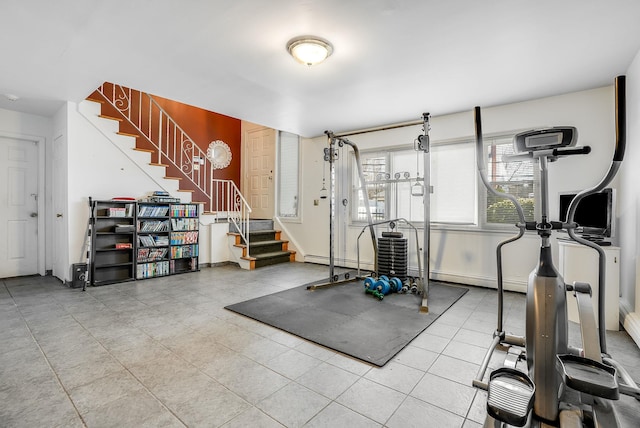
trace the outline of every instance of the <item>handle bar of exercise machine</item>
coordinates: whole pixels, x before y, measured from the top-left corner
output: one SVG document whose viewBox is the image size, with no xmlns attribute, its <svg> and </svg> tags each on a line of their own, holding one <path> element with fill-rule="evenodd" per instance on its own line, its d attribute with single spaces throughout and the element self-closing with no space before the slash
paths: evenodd
<svg viewBox="0 0 640 428">
<path fill-rule="evenodd" d="M 569 148 L 557 148 L 545 150 L 538 150 L 535 152 L 529 152 L 511 155 L 504 155 L 502 159 L 505 162 L 526 161 L 545 156 L 550 156 L 553 158 L 587 154 L 591 152 L 591 146 L 581 146 L 583 147 Z"/>
<path fill-rule="evenodd" d="M 500 242 L 496 248 L 497 272 L 498 302 L 498 317 L 496 334 L 504 337 L 503 324 L 503 293 L 502 254 L 502 247 L 519 239 L 524 235 L 526 222 L 524 212 L 522 206 L 513 195 L 499 192 L 491 186 L 486 174 L 486 166 L 484 162 L 484 149 L 482 129 L 481 108 L 477 105 L 474 110 L 476 149 L 476 155 L 477 165 L 480 177 L 486 188 L 497 197 L 509 199 L 514 205 L 518 214 L 519 222 L 516 226 L 519 228 L 519 234 Z"/>
<path fill-rule="evenodd" d="M 606 259 L 604 251 L 599 245 L 576 235 L 575 230 L 577 226 L 574 222 L 575 213 L 579 202 L 585 197 L 602 191 L 613 179 L 617 173 L 624 158 L 626 146 L 626 91 L 625 76 L 618 76 L 615 80 L 615 130 L 616 134 L 614 155 L 611 165 L 609 169 L 601 181 L 595 186 L 578 193 L 571 202 L 568 209 L 566 229 L 570 237 L 575 241 L 591 248 L 597 251 L 599 255 L 598 296 L 598 317 L 600 349 L 602 353 L 607 354 L 606 343 L 606 334 L 604 309 L 605 305 L 605 259 Z"/>
</svg>

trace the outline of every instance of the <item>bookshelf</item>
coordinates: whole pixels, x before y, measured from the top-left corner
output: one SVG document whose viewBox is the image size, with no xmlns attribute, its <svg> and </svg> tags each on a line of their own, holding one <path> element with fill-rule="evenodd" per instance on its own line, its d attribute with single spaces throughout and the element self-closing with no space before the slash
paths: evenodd
<svg viewBox="0 0 640 428">
<path fill-rule="evenodd" d="M 131 280 L 135 279 L 134 273 L 135 255 L 135 227 L 136 205 L 135 201 L 106 200 L 91 200 L 91 222 L 92 226 L 91 241 L 91 270 L 90 279 L 91 285 L 96 286 Z"/>
<path fill-rule="evenodd" d="M 195 271 L 199 271 L 199 216 L 197 204 L 175 204 L 167 202 L 144 202 L 129 200 L 90 200 L 91 212 L 91 285 L 95 286 L 134 280 L 139 280 Z"/>
<path fill-rule="evenodd" d="M 137 202 L 137 238 L 136 261 L 136 279 L 144 279 L 168 275 L 170 274 L 169 263 L 169 236 L 170 232 L 169 209 L 169 204 Z"/>
<path fill-rule="evenodd" d="M 169 209 L 170 223 L 170 270 L 171 274 L 199 271 L 199 216 L 197 204 L 171 204 Z"/>
</svg>

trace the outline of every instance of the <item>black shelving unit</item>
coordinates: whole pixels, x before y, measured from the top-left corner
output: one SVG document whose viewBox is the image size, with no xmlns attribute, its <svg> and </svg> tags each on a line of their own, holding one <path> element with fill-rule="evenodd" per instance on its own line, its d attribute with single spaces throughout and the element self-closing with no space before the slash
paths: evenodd
<svg viewBox="0 0 640 428">
<path fill-rule="evenodd" d="M 169 211 L 171 227 L 170 238 L 170 270 L 171 274 L 199 271 L 199 214 L 198 209 L 199 205 L 195 204 L 171 204 Z"/>
<path fill-rule="evenodd" d="M 91 268 L 90 281 L 91 285 L 96 286 L 132 280 L 134 279 L 135 251 L 135 237 L 136 205 L 135 201 L 117 200 L 91 200 L 92 239 L 91 250 Z"/>
<path fill-rule="evenodd" d="M 145 279 L 199 270 L 199 204 L 177 204 L 133 201 L 125 200 L 90 200 L 91 212 L 91 243 L 90 284 L 96 286 L 140 279 Z"/>
<path fill-rule="evenodd" d="M 145 202 L 137 202 L 137 238 L 136 261 L 136 279 L 144 279 L 170 275 L 169 249 L 170 222 L 169 220 L 169 204 Z"/>
</svg>

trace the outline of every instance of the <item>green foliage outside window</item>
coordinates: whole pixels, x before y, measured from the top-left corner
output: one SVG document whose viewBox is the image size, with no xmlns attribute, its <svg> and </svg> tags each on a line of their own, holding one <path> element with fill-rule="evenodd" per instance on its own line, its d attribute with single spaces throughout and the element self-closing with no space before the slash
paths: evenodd
<svg viewBox="0 0 640 428">
<path fill-rule="evenodd" d="M 487 208 L 487 223 L 517 224 L 520 221 L 518 215 L 517 211 L 513 203 L 507 199 L 502 199 L 490 204 Z M 522 206 L 525 216 L 526 221 L 534 221 L 534 198 L 518 198 L 517 200 Z"/>
</svg>

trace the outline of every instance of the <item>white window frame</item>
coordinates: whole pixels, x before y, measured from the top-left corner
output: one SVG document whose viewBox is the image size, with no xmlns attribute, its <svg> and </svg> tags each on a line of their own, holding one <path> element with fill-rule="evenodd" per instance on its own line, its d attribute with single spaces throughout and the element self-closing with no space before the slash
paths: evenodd
<svg viewBox="0 0 640 428">
<path fill-rule="evenodd" d="M 278 131 L 277 172 L 278 181 L 277 192 L 277 217 L 284 222 L 301 222 L 301 200 L 300 196 L 301 180 L 301 144 L 299 135 L 294 134 L 283 131 Z M 295 213 L 283 213 L 283 200 L 287 194 L 292 192 L 296 195 L 293 196 L 294 200 Z M 296 144 L 297 149 L 297 153 L 295 157 L 295 162 L 282 153 L 290 154 L 290 150 L 285 150 L 284 145 L 290 143 Z M 284 184 L 288 186 L 288 190 L 283 188 Z M 282 163 L 287 161 L 287 165 Z"/>
</svg>

